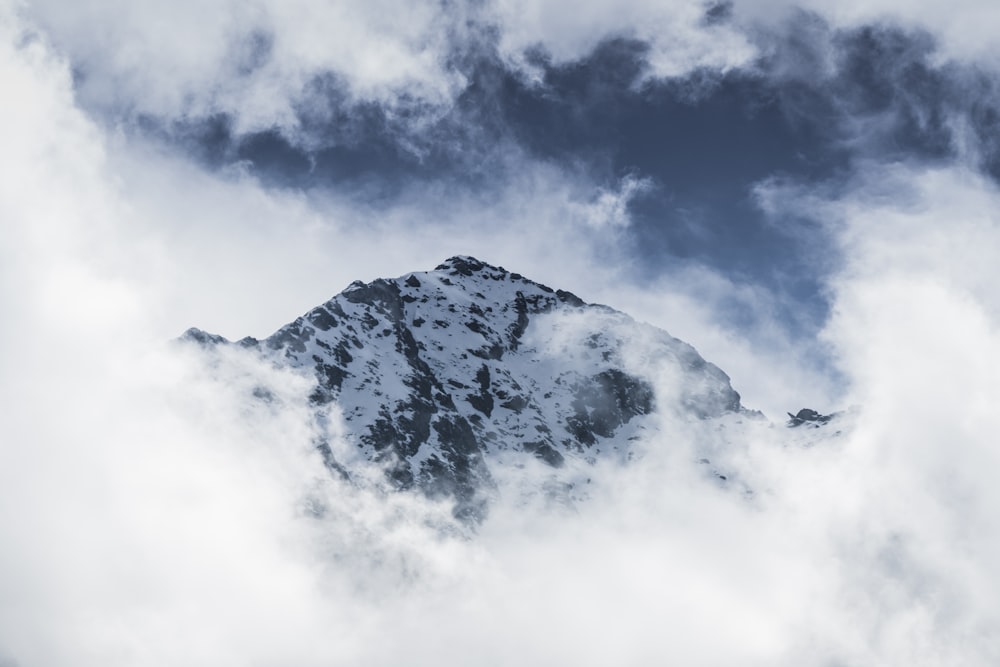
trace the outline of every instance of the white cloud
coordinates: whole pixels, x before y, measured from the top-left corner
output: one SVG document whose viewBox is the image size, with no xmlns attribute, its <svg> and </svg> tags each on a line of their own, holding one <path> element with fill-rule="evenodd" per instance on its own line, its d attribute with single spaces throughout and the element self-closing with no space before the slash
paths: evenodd
<svg viewBox="0 0 1000 667">
<path fill-rule="evenodd" d="M 419 125 L 446 113 L 468 82 L 455 64 L 464 51 L 489 51 L 495 29 L 500 56 L 516 68 L 528 68 L 524 52 L 541 44 L 560 63 L 584 58 L 603 40 L 624 36 L 649 42 L 649 76 L 678 78 L 700 68 L 726 70 L 746 65 L 756 53 L 746 36 L 729 26 L 704 24 L 704 4 L 685 0 L 665 4 L 640 1 L 627 3 L 503 2 L 480 4 L 423 2 L 274 2 L 270 0 L 155 3 L 106 0 L 73 6 L 57 0 L 31 0 L 21 10 L 73 64 L 81 104 L 114 120 L 150 117 L 167 123 L 205 119 L 221 113 L 232 118 L 237 135 L 277 128 L 294 141 L 309 142 L 300 124 L 305 117 L 338 124 L 338 104 L 376 103 L 392 120 Z"/>
<path fill-rule="evenodd" d="M 253 132 L 277 127 L 294 136 L 299 120 L 298 106 L 313 105 L 309 91 L 316 78 L 332 73 L 342 82 L 347 99 L 384 103 L 391 109 L 407 96 L 431 105 L 449 104 L 456 89 L 464 86 L 464 80 L 446 67 L 452 21 L 460 19 L 435 2 L 389 3 L 229 2 L 122 2 L 110 0 L 77 5 L 51 0 L 40 0 L 27 4 L 24 12 L 50 36 L 57 48 L 71 58 L 81 77 L 78 88 L 84 105 L 117 116 L 147 115 L 169 121 L 202 118 L 221 113 L 233 115 L 236 132 Z"/>
<path fill-rule="evenodd" d="M 621 179 L 614 189 L 601 188 L 597 192 L 596 197 L 585 205 L 581 206 L 581 216 L 588 225 L 597 228 L 606 226 L 615 227 L 628 227 L 632 221 L 627 208 L 634 198 L 653 189 L 653 182 L 647 178 L 642 178 L 629 174 Z"/>
<path fill-rule="evenodd" d="M 994 69 L 1000 61 L 1000 44 L 990 27 L 1000 20 L 1000 10 L 995 3 L 981 0 L 961 0 L 952 4 L 923 1 L 893 0 L 803 0 L 799 2 L 784 0 L 752 0 L 734 4 L 735 11 L 741 20 L 756 21 L 769 24 L 788 15 L 791 11 L 802 10 L 814 12 L 836 29 L 852 29 L 873 25 L 893 25 L 930 34 L 940 42 L 942 60 L 972 61 Z"/>
<path fill-rule="evenodd" d="M 847 264 L 834 281 L 834 317 L 826 333 L 853 382 L 852 400 L 864 406 L 858 432 L 852 439 L 849 459 L 835 464 L 853 478 L 845 485 L 859 505 L 850 516 L 862 558 L 875 558 L 883 567 L 849 572 L 854 584 L 870 586 L 879 615 L 865 649 L 883 660 L 923 660 L 930 664 L 955 661 L 989 665 L 1000 649 L 995 632 L 995 614 L 982 598 L 1000 584 L 990 571 L 1000 543 L 986 518 L 998 500 L 990 471 L 998 464 L 992 434 L 997 393 L 993 370 L 999 350 L 996 255 L 1000 231 L 995 184 L 964 168 L 864 165 L 845 194 L 835 198 L 803 192 L 792 194 L 793 205 L 811 209 L 814 216 L 836 227 Z"/>
<path fill-rule="evenodd" d="M 586 2 L 499 0 L 487 3 L 390 1 L 321 3 L 271 0 L 155 3 L 108 0 L 76 4 L 53 0 L 34 0 L 19 4 L 19 12 L 33 22 L 73 64 L 81 105 L 114 120 L 156 119 L 168 126 L 223 114 L 231 118 L 237 135 L 279 128 L 291 140 L 308 144 L 314 138 L 301 126 L 305 117 L 343 127 L 345 110 L 356 104 L 377 104 L 391 123 L 417 129 L 447 113 L 469 82 L 456 64 L 469 54 L 497 49 L 501 59 L 530 78 L 537 75 L 527 54 L 539 46 L 561 65 L 585 58 L 607 39 L 628 38 L 646 43 L 647 77 L 682 78 L 696 72 L 719 72 L 752 67 L 761 50 L 759 28 L 784 30 L 793 8 L 814 12 L 837 30 L 878 23 L 925 31 L 939 39 L 941 60 L 968 61 L 995 67 L 1000 50 L 990 28 L 1000 10 L 981 0 L 961 0 L 958 7 L 887 0 L 861 3 L 759 0 L 737 3 L 730 9 L 731 20 L 706 21 L 707 3 L 692 0 L 607 2 Z"/>
<path fill-rule="evenodd" d="M 832 283 L 836 315 L 826 334 L 852 384 L 847 400 L 864 404 L 852 434 L 812 450 L 781 446 L 780 427 L 727 437 L 701 423 L 666 423 L 663 440 L 647 443 L 643 465 L 599 468 L 592 499 L 573 516 L 529 513 L 501 504 L 476 541 L 441 539 L 422 522 L 440 521 L 448 509 L 405 496 L 352 491 L 326 476 L 312 452 L 306 380 L 233 355 L 212 366 L 161 344 L 191 323 L 236 336 L 265 333 L 354 279 L 397 274 L 466 251 L 500 264 L 518 256 L 518 270 L 591 299 L 638 305 L 635 313 L 689 339 L 727 371 L 746 354 L 745 372 L 778 372 L 759 381 L 762 395 L 788 386 L 825 394 L 788 360 L 781 342 L 759 352 L 714 326 L 713 308 L 729 290 L 766 310 L 768 299 L 703 272 L 683 282 L 622 297 L 614 226 L 587 224 L 604 209 L 585 180 L 534 164 L 488 195 L 462 195 L 447 187 L 412 189 L 395 208 L 364 207 L 345 195 L 319 199 L 263 189 L 250 175 L 226 180 L 126 138 L 106 136 L 76 105 L 68 66 L 39 39 L 28 39 L 8 13 L 0 25 L 0 72 L 11 102 L 0 106 L 0 307 L 8 324 L 0 332 L 0 634 L 0 663 L 59 665 L 395 664 L 423 659 L 446 663 L 713 664 L 997 664 L 998 540 L 993 526 L 996 414 L 1000 303 L 995 291 L 998 195 L 993 185 L 967 169 L 860 165 L 857 179 L 841 192 L 772 189 L 771 204 L 814 214 L 842 244 L 848 264 Z M 706 446 L 756 491 L 752 502 L 722 490 L 689 464 L 699 446 Z M 246 400 L 261 377 L 276 391 L 276 403 Z M 326 501 L 327 517 L 312 519 L 302 508 L 307 501 Z"/>
<path fill-rule="evenodd" d="M 637 39 L 649 44 L 648 63 L 651 77 L 681 77 L 701 68 L 724 71 L 747 65 L 757 53 L 745 35 L 727 25 L 709 25 L 705 20 L 706 3 L 681 0 L 670 2 L 649 2 L 645 0 L 631 0 L 627 2 L 586 2 L 499 0 L 493 7 L 493 15 L 501 30 L 501 50 L 508 59 L 522 65 L 525 52 L 538 46 L 544 48 L 558 64 L 586 58 L 602 41 L 615 38 Z"/>
<path fill-rule="evenodd" d="M 843 382 L 831 364 L 831 347 L 822 341 L 793 337 L 781 323 L 780 304 L 766 289 L 735 281 L 698 265 L 680 265 L 666 272 L 664 277 L 642 289 L 625 290 L 608 287 L 594 296 L 596 300 L 607 303 L 654 325 L 695 346 L 699 353 L 727 373 L 746 407 L 763 411 L 768 418 L 781 421 L 788 411 L 795 412 L 804 407 L 827 411 L 846 407 Z M 732 322 L 731 313 L 736 308 L 752 315 L 737 323 Z M 617 285 L 624 277 L 607 279 Z"/>
</svg>

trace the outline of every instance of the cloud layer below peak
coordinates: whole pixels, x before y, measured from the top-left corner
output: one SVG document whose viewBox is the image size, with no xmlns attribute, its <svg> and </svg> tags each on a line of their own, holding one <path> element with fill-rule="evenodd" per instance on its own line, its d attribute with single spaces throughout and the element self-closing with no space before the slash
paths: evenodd
<svg viewBox="0 0 1000 667">
<path fill-rule="evenodd" d="M 995 480 L 1000 327 L 998 194 L 992 170 L 992 4 L 959 2 L 965 12 L 926 3 L 804 4 L 805 14 L 763 1 L 729 6 L 680 3 L 569 6 L 558 3 L 193 4 L 36 2 L 4 7 L 0 27 L 0 146 L 0 369 L 0 665 L 398 664 L 417 655 L 448 663 L 711 664 L 996 664 L 1000 661 Z M 700 425 L 670 424 L 669 437 L 647 443 L 644 466 L 605 468 L 591 502 L 570 516 L 501 505 L 476 540 L 443 539 L 436 531 L 449 509 L 411 496 L 357 493 L 326 476 L 312 448 L 307 379 L 236 355 L 209 363 L 166 342 L 192 324 L 230 336 L 266 335 L 355 280 L 397 275 L 468 253 L 662 326 L 730 373 L 746 404 L 779 419 L 784 410 L 862 406 L 845 436 L 822 447 L 792 447 L 766 425 L 726 444 Z M 322 141 L 357 144 L 322 184 L 270 180 L 258 162 L 234 150 L 212 164 L 194 158 L 184 132 L 215 116 L 226 116 L 224 142 L 277 131 L 304 174 L 323 170 Z M 722 490 L 690 463 L 702 445 L 756 490 L 753 501 Z M 806 146 L 773 129 L 811 119 L 829 134 Z M 661 116 L 697 142 L 664 141 L 637 120 Z M 460 169 L 432 169 L 441 143 L 468 157 Z M 497 99 L 541 110 L 517 123 L 497 112 Z M 829 306 L 810 328 L 787 325 L 817 299 Z M 260 377 L 276 388 L 276 404 L 246 403 Z M 388 145 L 405 156 L 362 170 L 359 162 Z M 594 137 L 635 142 L 620 161 Z M 729 197 L 728 224 L 712 226 L 713 205 Z M 757 145 L 731 127 L 772 130 Z M 323 519 L 307 510 L 319 499 L 334 509 Z M 764 161 L 760 145 L 788 159 Z"/>
</svg>

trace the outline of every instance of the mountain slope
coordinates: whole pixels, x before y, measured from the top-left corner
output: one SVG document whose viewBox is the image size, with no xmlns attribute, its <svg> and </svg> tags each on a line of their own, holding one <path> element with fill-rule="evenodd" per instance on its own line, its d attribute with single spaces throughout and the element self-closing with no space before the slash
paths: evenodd
<svg viewBox="0 0 1000 667">
<path fill-rule="evenodd" d="M 317 383 L 311 399 L 318 408 L 335 401 L 342 413 L 353 449 L 335 454 L 322 442 L 330 466 L 349 476 L 353 466 L 368 460 L 382 464 L 396 488 L 420 488 L 431 496 L 454 496 L 459 517 L 481 518 L 494 485 L 493 469 L 527 454 L 554 468 L 609 456 L 628 457 L 630 442 L 648 427 L 655 409 L 675 411 L 691 419 L 707 419 L 744 411 L 727 375 L 684 342 L 605 306 L 587 304 L 569 292 L 556 290 L 469 257 L 453 257 L 432 270 L 364 284 L 359 281 L 262 341 L 246 338 L 237 344 L 256 350 L 281 364 L 314 371 Z M 185 336 L 206 345 L 230 344 L 224 339 L 192 328 Z"/>
</svg>

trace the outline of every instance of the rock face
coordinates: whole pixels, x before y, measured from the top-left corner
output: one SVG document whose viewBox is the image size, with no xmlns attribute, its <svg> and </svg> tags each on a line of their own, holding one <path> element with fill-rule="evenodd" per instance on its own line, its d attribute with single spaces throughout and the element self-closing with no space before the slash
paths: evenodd
<svg viewBox="0 0 1000 667">
<path fill-rule="evenodd" d="M 791 413 L 787 413 L 790 418 L 786 425 L 791 428 L 807 425 L 814 427 L 819 427 L 829 422 L 836 415 L 824 415 L 810 408 L 803 408 L 794 415 Z"/>
<path fill-rule="evenodd" d="M 279 363 L 314 371 L 317 383 L 310 399 L 319 408 L 336 401 L 346 423 L 354 456 L 381 463 L 397 489 L 419 488 L 429 495 L 454 497 L 458 517 L 473 520 L 482 516 L 494 485 L 493 474 L 508 454 L 530 455 L 556 470 L 571 460 L 592 462 L 602 456 L 627 456 L 630 441 L 644 429 L 658 406 L 702 420 L 744 410 L 726 375 L 683 342 L 605 306 L 587 304 L 573 294 L 548 287 L 469 257 L 453 257 L 433 270 L 365 283 L 358 282 L 262 341 L 246 338 L 236 344 L 255 349 Z M 350 476 L 352 462 L 322 443 L 330 467 Z M 202 345 L 227 345 L 226 340 L 192 328 L 185 336 Z"/>
</svg>

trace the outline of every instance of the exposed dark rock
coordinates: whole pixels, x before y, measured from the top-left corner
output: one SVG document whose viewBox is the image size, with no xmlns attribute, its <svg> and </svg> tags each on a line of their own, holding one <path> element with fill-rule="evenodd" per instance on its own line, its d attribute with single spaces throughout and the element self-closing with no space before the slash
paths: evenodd
<svg viewBox="0 0 1000 667">
<path fill-rule="evenodd" d="M 456 256 L 448 259 L 446 262 L 438 266 L 436 270 L 450 270 L 452 275 L 472 276 L 473 273 L 481 270 L 487 266 L 484 263 L 471 257 Z"/>
<path fill-rule="evenodd" d="M 191 327 L 181 335 L 181 340 L 185 340 L 192 341 L 204 346 L 227 344 L 229 341 L 222 336 L 208 333 L 196 328 Z"/>
<path fill-rule="evenodd" d="M 578 442 L 584 445 L 594 445 L 597 435 L 610 439 L 618 428 L 635 416 L 650 413 L 653 408 L 653 389 L 647 382 L 631 376 L 618 369 L 609 369 L 575 386 L 573 404 L 574 414 L 567 422 Z"/>
<path fill-rule="evenodd" d="M 510 349 L 516 351 L 520 343 L 520 339 L 524 334 L 528 326 L 529 320 L 527 303 L 523 292 L 517 291 L 514 303 L 514 308 L 516 315 L 516 319 L 514 323 L 508 326 L 507 331 Z"/>
<path fill-rule="evenodd" d="M 315 330 L 311 327 L 303 326 L 304 322 L 304 318 L 299 318 L 280 330 L 266 340 L 267 346 L 273 350 L 284 349 L 296 353 L 301 353 L 306 352 L 306 347 L 305 342 L 312 337 Z"/>
<path fill-rule="evenodd" d="M 501 404 L 502 407 L 513 411 L 519 413 L 528 406 L 528 400 L 519 395 L 508 400 Z"/>
<path fill-rule="evenodd" d="M 565 459 L 550 443 L 542 441 L 530 441 L 523 444 L 524 451 L 531 453 L 538 458 L 554 468 L 564 467 Z"/>
<path fill-rule="evenodd" d="M 479 358 L 487 360 L 501 360 L 504 352 L 504 347 L 498 343 L 493 343 L 493 344 L 473 350 L 468 350 L 471 354 Z"/>
<path fill-rule="evenodd" d="M 382 312 L 390 316 L 392 320 L 397 321 L 402 318 L 403 310 L 403 303 L 399 286 L 396 282 L 383 279 L 379 279 L 371 283 L 362 285 L 342 293 L 345 299 L 352 303 L 374 305 Z"/>
<path fill-rule="evenodd" d="M 322 331 L 327 331 L 332 328 L 338 326 L 338 321 L 329 311 L 322 307 L 319 307 L 310 312 L 305 318 L 318 329 Z"/>
<path fill-rule="evenodd" d="M 582 307 L 586 305 L 585 302 L 574 294 L 570 292 L 562 290 L 556 290 L 556 295 L 560 302 L 576 307 Z"/>
<path fill-rule="evenodd" d="M 484 363 L 476 374 L 476 380 L 481 390 L 476 394 L 469 394 L 467 397 L 468 402 L 477 410 L 490 418 L 494 405 L 494 400 L 490 390 L 490 370 Z"/>
<path fill-rule="evenodd" d="M 344 379 L 349 376 L 349 372 L 345 370 L 342 366 L 327 364 L 319 360 L 316 366 L 317 373 L 321 374 L 320 379 L 319 387 L 326 390 L 333 389 L 333 392 L 327 391 L 324 396 L 325 400 L 322 402 L 329 402 L 338 393 L 342 387 Z"/>
<path fill-rule="evenodd" d="M 787 413 L 790 418 L 786 425 L 789 427 L 797 427 L 806 424 L 816 427 L 820 426 L 829 422 L 835 415 L 824 415 L 812 409 L 804 408 L 794 415 Z"/>
</svg>

